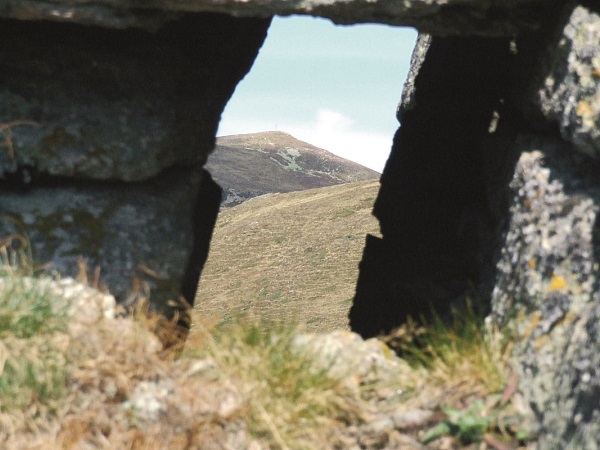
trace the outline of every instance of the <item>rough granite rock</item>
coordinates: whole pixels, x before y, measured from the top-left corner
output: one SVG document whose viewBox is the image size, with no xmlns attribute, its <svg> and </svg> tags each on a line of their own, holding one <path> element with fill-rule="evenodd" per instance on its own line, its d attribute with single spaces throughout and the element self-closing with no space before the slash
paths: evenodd
<svg viewBox="0 0 600 450">
<path fill-rule="evenodd" d="M 532 88 L 536 114 L 541 113 L 547 121 L 559 128 L 562 138 L 574 144 L 578 151 L 596 158 L 600 157 L 600 12 L 572 2 L 566 11 L 565 18 L 559 25 L 558 30 L 547 45 L 547 49 L 540 61 Z"/>
<path fill-rule="evenodd" d="M 16 18 L 23 20 L 49 20 L 73 22 L 119 28 L 139 27 L 155 29 L 176 18 L 178 13 L 191 12 L 216 12 L 248 17 L 269 17 L 275 15 L 303 14 L 328 18 L 337 24 L 377 23 L 415 27 L 422 31 L 438 34 L 476 34 L 489 36 L 514 35 L 519 31 L 536 29 L 556 1 L 540 0 L 499 0 L 493 2 L 476 0 L 254 0 L 156 0 L 141 2 L 137 0 L 4 0 L 0 6 L 0 16 Z"/>
<path fill-rule="evenodd" d="M 258 19 L 236 19 L 222 15 L 187 15 L 153 32 L 142 30 L 113 30 L 72 24 L 4 21 L 0 25 L 0 71 L 3 75 L 0 87 L 0 142 L 0 180 L 26 166 L 33 174 L 86 179 L 138 181 L 147 179 L 174 165 L 201 167 L 212 149 L 221 112 L 239 80 L 250 67 L 268 24 Z M 1 141 L 11 133 L 11 143 Z"/>
<path fill-rule="evenodd" d="M 397 381 L 403 372 L 411 370 L 406 362 L 395 355 L 382 341 L 375 339 L 364 340 L 356 333 L 341 330 L 326 334 L 299 334 L 295 336 L 293 342 L 298 348 L 308 352 L 314 360 L 315 367 L 319 370 L 327 369 L 330 376 L 346 380 L 350 388 L 358 391 L 362 385 L 380 383 L 384 386 L 397 385 Z M 387 393 L 381 392 L 382 398 Z"/>
<path fill-rule="evenodd" d="M 148 181 L 134 184 L 109 184 L 98 182 L 44 186 L 25 191 L 3 192 L 1 198 L 0 237 L 16 233 L 28 236 L 34 260 L 40 264 L 51 264 L 50 268 L 68 276 L 75 276 L 78 271 L 78 260 L 83 256 L 91 275 L 96 267 L 100 267 L 100 282 L 122 301 L 137 288 L 142 290 L 141 294 L 148 294 L 137 281 L 146 280 L 153 289 L 153 297 L 177 299 L 185 267 L 189 257 L 190 245 L 194 238 L 190 210 L 196 198 L 200 177 L 194 170 L 174 169 Z"/>
<path fill-rule="evenodd" d="M 241 19 L 219 14 L 184 14 L 156 29 L 112 29 L 81 25 L 74 15 L 71 24 L 1 19 L 0 28 L 0 237 L 16 231 L 29 240 L 36 262 L 52 264 L 54 268 L 72 276 L 77 270 L 76 259 L 83 256 L 91 270 L 100 266 L 100 279 L 122 301 L 144 289 L 136 279 L 142 275 L 153 289 L 151 301 L 159 305 L 182 294 L 192 303 L 200 270 L 206 258 L 210 236 L 219 206 L 210 200 L 221 195 L 201 167 L 213 147 L 220 114 L 238 82 L 249 69 L 266 34 L 269 20 L 252 18 Z M 2 2 L 1 11 L 16 12 L 25 3 L 13 9 Z"/>
<path fill-rule="evenodd" d="M 511 184 L 512 194 L 511 219 L 498 268 L 498 276 L 492 300 L 492 313 L 489 320 L 513 332 L 515 340 L 514 366 L 520 377 L 519 389 L 531 408 L 539 436 L 538 449 L 592 449 L 600 447 L 600 293 L 598 281 L 600 242 L 598 238 L 598 213 L 600 209 L 600 165 L 574 153 L 570 145 L 560 141 L 532 136 L 521 136 L 515 144 L 522 153 Z"/>
<path fill-rule="evenodd" d="M 600 315 L 598 212 L 600 207 L 600 166 L 593 160 L 598 157 L 600 72 L 596 70 L 599 49 L 598 10 L 591 3 L 566 2 L 540 33 L 521 35 L 505 42 L 472 38 L 460 43 L 457 38 L 421 35 L 413 55 L 412 66 L 398 111 L 402 126 L 396 135 L 374 211 L 381 224 L 383 239 L 368 236 L 350 319 L 352 328 L 367 337 L 389 330 L 410 315 L 417 318 L 430 312 L 430 307 L 443 316 L 450 306 L 471 295 L 493 309 L 489 320 L 515 333 L 514 366 L 520 377 L 520 390 L 532 411 L 530 426 L 539 432 L 538 449 L 600 449 L 600 344 L 598 322 Z"/>
<path fill-rule="evenodd" d="M 404 115 L 407 111 L 416 107 L 416 93 L 415 82 L 432 41 L 432 36 L 422 33 L 418 35 L 411 57 L 409 72 L 403 86 L 401 99 L 397 109 L 397 119 L 401 125 L 402 124 Z"/>
</svg>

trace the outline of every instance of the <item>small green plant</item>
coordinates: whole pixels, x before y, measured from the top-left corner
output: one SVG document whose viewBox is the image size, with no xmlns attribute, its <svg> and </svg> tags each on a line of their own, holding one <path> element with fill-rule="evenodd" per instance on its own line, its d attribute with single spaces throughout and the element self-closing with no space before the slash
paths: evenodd
<svg viewBox="0 0 600 450">
<path fill-rule="evenodd" d="M 64 299 L 52 293 L 49 289 L 47 280 L 21 275 L 30 275 L 33 265 L 24 250 L 16 250 L 9 248 L 5 241 L 5 245 L 0 246 L 0 410 L 24 408 L 33 402 L 43 404 L 61 396 L 65 390 L 66 381 L 66 361 L 51 339 L 56 334 L 65 330 L 68 322 L 68 304 Z"/>
<path fill-rule="evenodd" d="M 480 441 L 483 434 L 489 430 L 492 424 L 492 419 L 484 414 L 484 404 L 480 399 L 476 399 L 469 408 L 465 410 L 461 410 L 449 408 L 442 408 L 447 418 L 428 431 L 423 437 L 422 442 L 427 444 L 445 435 L 452 435 L 458 438 L 464 444 L 468 444 Z"/>
<path fill-rule="evenodd" d="M 66 326 L 68 305 L 65 300 L 51 293 L 43 280 L 32 278 L 23 278 L 11 276 L 0 277 L 0 337 L 11 336 L 27 339 L 40 334 L 48 334 L 62 330 Z"/>
<path fill-rule="evenodd" d="M 518 382 L 508 365 L 511 348 L 509 336 L 495 328 L 486 327 L 483 318 L 476 313 L 469 301 L 463 310 L 452 312 L 451 320 L 447 323 L 435 314 L 430 322 L 422 320 L 423 326 L 412 321 L 386 338 L 401 354 L 417 373 L 422 374 L 424 386 L 441 386 L 445 394 L 441 409 L 445 417 L 423 435 L 422 441 L 427 444 L 444 436 L 452 436 L 465 445 L 486 441 L 498 443 L 503 440 L 518 441 L 527 440 L 527 434 L 522 430 L 523 416 L 517 413 L 510 400 Z"/>
<path fill-rule="evenodd" d="M 464 445 L 480 442 L 484 440 L 491 442 L 499 442 L 508 440 L 515 441 L 526 441 L 532 438 L 523 427 L 524 417 L 514 411 L 510 404 L 503 404 L 499 396 L 491 396 L 486 399 L 475 399 L 467 409 L 442 408 L 446 418 L 426 432 L 422 438 L 423 444 L 428 444 L 444 436 L 453 436 Z"/>
<path fill-rule="evenodd" d="M 37 336 L 30 339 L 19 339 L 12 337 L 4 337 L 1 343 L 2 347 L 1 352 L 3 360 L 0 375 L 0 411 L 21 410 L 35 404 L 41 407 L 52 408 L 53 401 L 61 399 L 66 392 L 66 360 L 57 347 L 45 341 L 45 336 Z"/>
</svg>

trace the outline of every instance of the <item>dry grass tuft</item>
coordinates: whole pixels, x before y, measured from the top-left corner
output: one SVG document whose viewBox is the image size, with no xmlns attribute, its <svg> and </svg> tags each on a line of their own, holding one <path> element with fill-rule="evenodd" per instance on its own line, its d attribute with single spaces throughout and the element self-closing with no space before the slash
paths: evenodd
<svg viewBox="0 0 600 450">
<path fill-rule="evenodd" d="M 31 426 L 33 417 L 46 418 L 54 414 L 67 392 L 67 362 L 62 352 L 62 337 L 68 325 L 68 302 L 50 292 L 44 284 L 33 278 L 19 276 L 30 274 L 32 267 L 22 246 L 14 250 L 12 245 L 16 237 L 12 237 L 0 243 L 0 423 L 1 435 L 19 427 L 19 424 Z"/>
<path fill-rule="evenodd" d="M 449 327 L 438 318 L 420 328 L 411 323 L 385 339 L 398 347 L 410 366 L 385 386 L 360 385 L 359 391 L 314 362 L 313 355 L 293 343 L 299 329 L 289 311 L 321 312 L 320 322 L 310 326 L 323 329 L 342 327 L 349 304 L 341 304 L 337 287 L 318 299 L 293 297 L 305 278 L 311 283 L 307 292 L 318 294 L 352 274 L 347 264 L 334 259 L 333 252 L 351 244 L 364 227 L 347 224 L 352 233 L 324 229 L 320 241 L 309 244 L 302 238 L 298 204 L 312 205 L 311 199 L 301 196 L 270 200 L 267 212 L 284 214 L 285 222 L 271 222 L 253 234 L 254 245 L 281 244 L 294 232 L 297 239 L 292 246 L 273 251 L 284 267 L 267 266 L 268 256 L 251 259 L 247 281 L 282 292 L 282 296 L 269 296 L 259 291 L 246 318 L 228 310 L 224 320 L 198 315 L 183 348 L 189 311 L 184 304 L 171 320 L 150 311 L 143 299 L 135 304 L 130 317 L 108 317 L 101 314 L 78 315 L 74 308 L 36 279 L 26 240 L 15 236 L 0 241 L 0 447 L 10 449 L 125 449 L 255 448 L 282 449 L 345 448 L 357 442 L 358 430 L 368 426 L 380 407 L 390 411 L 428 409 L 440 412 L 440 424 L 424 435 L 428 442 L 450 434 L 466 442 L 478 442 L 495 435 L 509 399 L 505 387 L 511 383 L 508 364 L 509 340 L 496 330 L 488 330 L 470 307 L 455 316 Z M 376 184 L 324 190 L 327 201 L 344 196 L 344 209 L 318 210 L 324 224 L 339 223 L 345 218 L 368 215 L 367 199 Z M 317 262 L 342 270 L 329 279 L 315 278 Z M 83 309 L 98 308 L 102 302 L 84 301 Z M 94 280 L 81 265 L 82 280 Z M 252 211 L 246 211 L 244 221 L 255 222 Z M 301 252 L 307 259 L 300 263 L 293 261 Z M 323 312 L 321 304 L 339 302 Z M 304 263 L 314 272 L 299 271 Z M 335 234 L 337 241 L 330 247 L 326 245 Z M 267 273 L 284 284 L 273 284 Z M 386 441 L 378 438 L 373 441 L 382 447 Z M 224 272 L 232 260 L 222 261 Z M 420 431 L 407 431 L 417 438 Z M 278 242 L 279 232 L 287 238 Z M 428 421 L 419 427 L 433 426 Z"/>
<path fill-rule="evenodd" d="M 253 440 L 262 448 L 317 448 L 314 442 L 334 441 L 336 427 L 361 421 L 360 399 L 339 380 L 331 378 L 323 369 L 314 369 L 309 355 L 302 354 L 292 343 L 296 327 L 274 322 L 259 323 L 241 320 L 229 323 L 207 323 L 195 327 L 183 353 L 180 345 L 166 349 L 155 334 L 171 334 L 178 329 L 178 316 L 169 321 L 139 304 L 130 318 L 108 318 L 100 314 L 78 316 L 75 309 L 49 289 L 47 280 L 17 276 L 19 265 L 9 265 L 0 278 L 0 441 L 6 449 L 42 448 L 51 449 L 146 449 L 241 448 Z M 15 261 L 12 251 L 5 246 L 0 253 Z"/>
<path fill-rule="evenodd" d="M 343 425 L 356 424 L 362 421 L 361 403 L 356 393 L 352 391 L 339 379 L 331 377 L 326 369 L 316 368 L 310 355 L 293 344 L 293 338 L 298 331 L 298 327 L 283 322 L 238 319 L 225 323 L 197 325 L 190 335 L 191 340 L 183 357 L 208 358 L 214 362 L 220 373 L 233 380 L 239 395 L 245 400 L 245 415 L 251 435 L 271 448 L 315 448 L 315 442 L 326 442 L 328 431 Z"/>
<path fill-rule="evenodd" d="M 486 329 L 483 318 L 478 316 L 469 303 L 463 312 L 453 311 L 451 323 L 447 324 L 440 317 L 434 317 L 429 323 L 423 320 L 424 325 L 417 325 L 412 321 L 383 339 L 394 348 L 416 369 L 424 369 L 426 373 L 426 384 L 432 386 L 444 386 L 447 393 L 453 393 L 448 402 L 452 403 L 462 399 L 493 394 L 503 390 L 509 377 L 509 358 L 510 350 L 509 339 L 497 329 L 491 330 Z"/>
</svg>

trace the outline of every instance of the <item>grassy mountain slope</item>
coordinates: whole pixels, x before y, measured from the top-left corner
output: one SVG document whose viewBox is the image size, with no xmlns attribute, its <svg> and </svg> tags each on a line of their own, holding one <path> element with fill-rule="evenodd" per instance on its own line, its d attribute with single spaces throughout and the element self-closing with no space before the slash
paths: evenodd
<svg viewBox="0 0 600 450">
<path fill-rule="evenodd" d="M 347 327 L 347 314 L 353 296 L 366 233 L 378 233 L 378 223 L 371 212 L 379 185 L 379 181 L 365 181 L 284 194 L 273 194 L 255 198 L 222 212 L 215 229 L 208 261 L 203 272 L 196 304 L 196 317 L 215 315 L 226 317 L 239 314 L 274 319 L 288 319 L 306 324 L 308 330 L 324 332 Z"/>
<path fill-rule="evenodd" d="M 324 150 L 301 141 L 286 133 L 280 132 L 262 132 L 256 133 L 221 137 L 217 139 L 216 147 L 206 166 L 216 180 L 224 189 L 224 206 L 232 206 L 253 197 L 276 192 L 290 192 L 339 184 L 379 178 L 379 173 L 360 165 L 334 155 Z"/>
</svg>

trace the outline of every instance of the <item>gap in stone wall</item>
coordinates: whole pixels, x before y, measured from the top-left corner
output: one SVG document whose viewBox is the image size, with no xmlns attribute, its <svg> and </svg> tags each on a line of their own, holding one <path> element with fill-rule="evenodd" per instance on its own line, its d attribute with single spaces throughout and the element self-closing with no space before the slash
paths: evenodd
<svg viewBox="0 0 600 450">
<path fill-rule="evenodd" d="M 224 111 L 218 132 L 220 136 L 252 132 L 277 130 L 289 133 L 295 137 L 381 172 L 390 150 L 393 136 L 398 125 L 395 114 L 410 63 L 410 58 L 417 34 L 414 29 L 372 25 L 337 26 L 326 20 L 309 17 L 276 18 L 270 26 L 267 38 L 250 72 L 239 85 Z"/>
<path fill-rule="evenodd" d="M 337 26 L 325 20 L 306 17 L 276 18 L 270 26 L 267 38 L 250 72 L 238 85 L 223 114 L 219 127 L 217 147 L 209 159 L 207 167 L 233 203 L 243 201 L 243 196 L 260 193 L 269 161 L 249 163 L 247 174 L 240 169 L 236 180 L 255 177 L 244 182 L 256 185 L 254 192 L 231 192 L 228 183 L 232 183 L 232 168 L 240 166 L 252 148 L 263 158 L 270 145 L 290 147 L 285 155 L 271 155 L 290 169 L 274 187 L 281 192 L 292 191 L 290 186 L 302 170 L 315 170 L 315 166 L 308 167 L 306 158 L 294 156 L 293 145 L 302 145 L 271 134 L 245 138 L 245 145 L 233 142 L 232 135 L 251 134 L 274 131 L 288 133 L 295 138 L 381 172 L 387 159 L 398 124 L 396 113 L 416 37 L 416 30 L 378 25 Z M 249 258 L 247 242 L 241 241 L 238 246 L 224 241 L 232 212 L 223 210 L 215 231 L 208 262 L 202 276 L 196 304 L 201 314 L 215 309 L 227 315 L 236 313 L 236 304 L 245 303 L 237 312 L 247 312 L 270 303 L 275 308 L 285 308 L 288 313 L 298 308 L 288 303 L 304 285 L 307 297 L 314 297 L 315 304 L 329 302 L 339 317 L 339 323 L 346 323 L 356 283 L 358 265 L 367 233 L 379 234 L 379 224 L 370 214 L 379 186 L 374 184 L 355 195 L 362 195 L 360 211 L 347 211 L 332 204 L 319 222 L 306 210 L 306 217 L 291 218 L 287 211 L 294 209 L 293 198 L 273 207 L 273 214 L 280 214 L 282 219 L 266 218 L 259 213 L 254 221 L 239 221 L 250 244 L 255 239 L 278 240 L 280 245 L 256 247 L 262 253 L 273 252 L 272 259 L 287 267 L 272 267 L 265 271 L 278 271 L 283 275 L 297 266 L 305 273 L 304 277 L 316 277 L 313 285 L 292 275 L 285 286 L 259 279 L 264 255 L 255 255 L 254 261 L 239 262 Z M 327 242 L 303 244 L 293 239 L 313 238 L 325 223 L 349 227 L 355 218 L 365 230 L 332 231 L 331 240 L 341 239 L 334 252 Z M 351 252 L 353 276 L 340 280 L 325 272 L 333 264 L 348 264 L 344 256 Z M 332 313 L 320 307 L 319 317 L 308 317 L 310 330 L 328 331 L 331 324 L 321 317 Z M 342 203 L 348 199 L 345 192 L 322 201 Z M 335 283 L 346 284 L 338 300 Z M 277 232 L 264 229 L 275 226 L 278 220 L 283 229 Z M 299 236 L 294 223 L 298 221 L 298 228 L 312 231 Z M 234 293 L 246 291 L 247 299 L 238 299 Z M 222 271 L 227 265 L 224 261 L 229 261 L 228 276 L 222 277 Z M 236 145 L 235 161 L 227 154 Z M 289 252 L 289 257 L 280 259 L 280 252 Z M 378 175 L 374 172 L 370 177 L 376 182 Z M 224 173 L 220 176 L 219 167 L 224 167 Z M 307 317 L 290 317 L 301 321 Z M 254 264 L 254 268 L 242 267 Z"/>
</svg>

